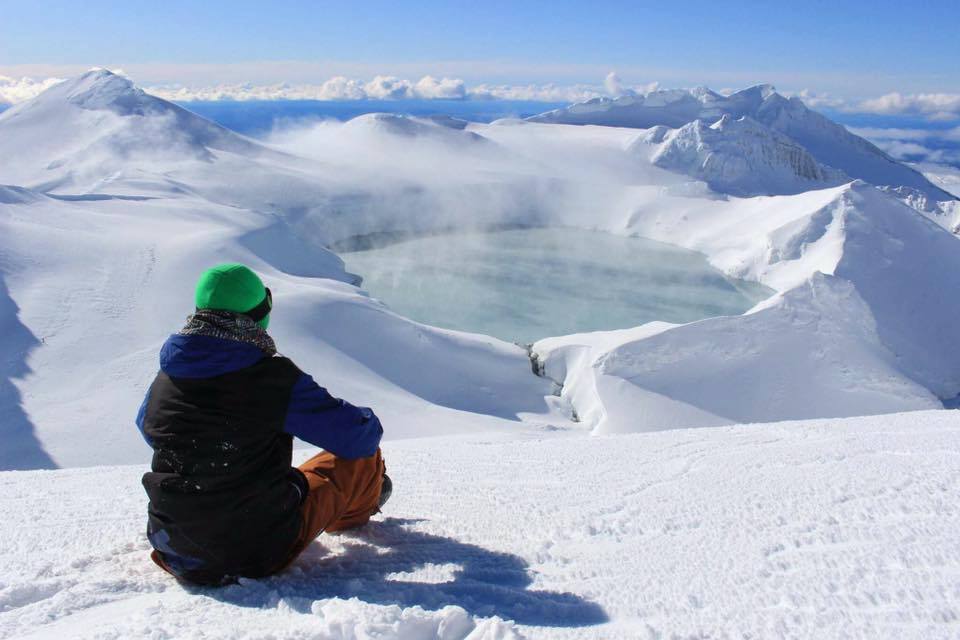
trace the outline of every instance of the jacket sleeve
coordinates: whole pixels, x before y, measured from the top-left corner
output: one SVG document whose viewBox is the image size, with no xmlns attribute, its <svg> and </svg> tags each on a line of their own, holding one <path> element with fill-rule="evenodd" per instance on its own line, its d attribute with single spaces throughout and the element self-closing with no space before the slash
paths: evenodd
<svg viewBox="0 0 960 640">
<path fill-rule="evenodd" d="M 354 459 L 374 455 L 379 445 L 383 433 L 380 421 L 370 408 L 356 407 L 340 399 L 335 398 L 315 382 L 312 377 L 304 373 L 299 377 L 292 390 L 284 426 L 285 432 L 343 458 Z"/>
<path fill-rule="evenodd" d="M 152 440 L 145 431 L 145 420 L 151 392 L 152 386 L 146 393 L 138 411 L 136 418 L 136 424 L 143 438 L 148 445 L 152 446 L 153 444 Z"/>
</svg>

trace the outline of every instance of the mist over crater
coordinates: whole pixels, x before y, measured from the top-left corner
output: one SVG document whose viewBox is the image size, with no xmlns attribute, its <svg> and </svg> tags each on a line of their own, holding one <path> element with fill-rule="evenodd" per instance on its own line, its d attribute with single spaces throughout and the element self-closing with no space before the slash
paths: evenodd
<svg viewBox="0 0 960 640">
<path fill-rule="evenodd" d="M 651 240 L 569 228 L 533 228 L 449 233 L 408 238 L 375 248 L 341 254 L 348 270 L 363 277 L 362 287 L 402 315 L 434 326 L 486 334 L 511 342 L 530 343 L 545 337 L 611 329 L 623 329 L 654 321 L 681 323 L 714 316 L 739 315 L 773 292 L 764 286 L 729 278 L 710 266 L 702 254 Z"/>
</svg>

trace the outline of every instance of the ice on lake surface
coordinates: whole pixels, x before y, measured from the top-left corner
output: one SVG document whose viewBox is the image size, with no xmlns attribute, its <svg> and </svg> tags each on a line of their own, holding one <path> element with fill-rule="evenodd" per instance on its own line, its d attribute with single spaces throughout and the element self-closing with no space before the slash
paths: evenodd
<svg viewBox="0 0 960 640">
<path fill-rule="evenodd" d="M 561 228 L 545 229 L 538 228 L 440 235 L 415 238 L 371 250 L 341 253 L 348 270 L 363 277 L 363 288 L 402 315 L 430 325 L 486 334 L 514 342 L 529 343 L 545 337 L 590 331 L 629 328 L 654 320 L 682 323 L 713 316 L 740 314 L 773 292 L 763 286 L 730 278 L 710 266 L 702 254 L 646 239 L 616 236 L 608 233 Z"/>
</svg>

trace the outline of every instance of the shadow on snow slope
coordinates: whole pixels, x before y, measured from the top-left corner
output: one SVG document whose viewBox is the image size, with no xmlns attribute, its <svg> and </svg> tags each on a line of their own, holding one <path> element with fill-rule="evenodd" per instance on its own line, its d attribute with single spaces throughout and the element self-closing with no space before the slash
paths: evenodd
<svg viewBox="0 0 960 640">
<path fill-rule="evenodd" d="M 26 360 L 30 352 L 40 342 L 18 318 L 19 309 L 9 293 L 4 278 L 0 275 L 0 371 L 0 438 L 4 444 L 0 448 L 0 470 L 51 469 L 57 466 L 45 451 L 34 433 L 34 428 L 23 408 L 19 391 L 12 381 L 16 378 L 20 378 L 31 372 Z"/>
<path fill-rule="evenodd" d="M 529 590 L 532 581 L 525 561 L 518 556 L 489 550 L 446 537 L 409 530 L 407 526 L 420 520 L 388 518 L 381 522 L 372 522 L 359 530 L 340 535 L 346 550 L 332 555 L 320 542 L 314 542 L 286 572 L 264 580 L 220 589 L 194 589 L 219 600 L 240 606 L 263 607 L 282 598 L 293 610 L 310 614 L 313 601 L 332 598 L 357 598 L 367 603 L 438 610 L 449 605 L 459 606 L 475 617 L 497 617 L 526 625 L 557 627 L 579 627 L 604 623 L 609 619 L 601 607 L 574 594 Z M 406 581 L 403 576 L 427 565 L 456 565 L 458 569 L 448 581 L 436 583 L 418 581 L 415 576 Z"/>
</svg>

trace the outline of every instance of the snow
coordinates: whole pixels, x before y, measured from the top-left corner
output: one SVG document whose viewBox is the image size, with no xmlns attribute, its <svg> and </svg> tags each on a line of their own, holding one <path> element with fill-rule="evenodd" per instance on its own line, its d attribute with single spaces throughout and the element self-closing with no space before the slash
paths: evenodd
<svg viewBox="0 0 960 640">
<path fill-rule="evenodd" d="M 652 157 L 652 162 L 657 166 L 678 171 L 704 181 L 715 191 L 747 196 L 797 193 L 813 189 L 839 185 L 850 180 L 842 172 L 820 165 L 807 151 L 787 137 L 744 116 L 736 120 L 725 114 L 711 126 L 698 119 L 668 134 L 655 131 L 650 139 L 655 140 L 663 136 L 664 140 Z"/>
<path fill-rule="evenodd" d="M 92 186 L 98 176 L 107 176 L 126 167 L 132 162 L 161 161 L 168 163 L 187 160 L 204 163 L 211 162 L 213 150 L 218 150 L 255 156 L 266 151 L 254 142 L 195 115 L 182 108 L 144 93 L 127 79 L 105 70 L 94 70 L 75 78 L 55 85 L 33 100 L 16 105 L 0 114 L 0 157 L 18 159 L 4 165 L 2 181 L 44 191 L 65 190 Z"/>
<path fill-rule="evenodd" d="M 0 469 L 133 463 L 144 458 L 148 450 L 129 424 L 155 368 L 157 348 L 190 311 L 189 286 L 202 269 L 218 261 L 244 261 L 263 274 L 279 305 L 272 327 L 281 349 L 340 396 L 376 405 L 391 439 L 524 428 L 629 431 L 818 417 L 837 417 L 939 407 L 960 394 L 955 298 L 940 294 L 960 286 L 956 239 L 892 196 L 861 182 L 774 196 L 734 197 L 699 180 L 707 158 L 724 158 L 723 171 L 709 174 L 755 190 L 829 185 L 833 175 L 788 139 L 747 116 L 734 120 L 720 112 L 772 110 L 778 94 L 763 87 L 724 97 L 706 90 L 657 94 L 664 110 L 693 101 L 720 121 L 649 130 L 527 122 L 457 125 L 378 114 L 281 132 L 266 143 L 252 142 L 139 90 L 126 79 L 100 70 L 63 83 L 0 116 L 0 142 L 28 150 L 22 162 L 0 164 L 0 198 L 0 321 L 5 329 L 0 362 L 0 407 L 9 446 L 0 453 Z M 673 326 L 657 323 L 619 331 L 547 338 L 533 348 L 547 377 L 535 377 L 525 348 L 487 336 L 433 328 L 404 318 L 364 292 L 328 246 L 389 234 L 481 229 L 491 225 L 566 227 L 645 237 L 700 252 L 725 275 L 762 283 L 775 294 L 747 313 Z M 692 150 L 696 162 L 682 172 L 663 169 L 649 156 L 675 148 Z M 686 131 L 699 144 L 677 148 Z M 132 145 L 117 153 L 118 135 Z"/>
<path fill-rule="evenodd" d="M 130 421 L 156 368 L 158 348 L 191 311 L 191 284 L 202 269 L 219 261 L 242 260 L 262 272 L 284 314 L 276 313 L 271 323 L 281 350 L 321 377 L 334 393 L 356 398 L 378 397 L 377 412 L 390 421 L 392 438 L 507 426 L 519 413 L 548 414 L 551 383 L 532 376 L 525 350 L 484 336 L 456 334 L 419 325 L 398 316 L 347 283 L 319 275 L 348 280 L 338 257 L 302 244 L 289 229 L 275 229 L 259 251 L 248 230 L 273 224 L 266 216 L 186 200 L 103 200 L 64 202 L 45 197 L 37 202 L 0 209 L 0 237 L 4 238 L 0 267 L 8 294 L 0 296 L 0 321 L 5 327 L 0 378 L 18 383 L 2 385 L 8 446 L 0 450 L 0 468 L 34 467 L 46 457 L 35 445 L 36 436 L 57 466 L 133 462 L 149 453 Z M 292 275 L 272 266 L 276 262 L 282 266 L 301 265 L 306 275 Z M 25 449 L 13 446 L 24 439 Z"/>
<path fill-rule="evenodd" d="M 960 168 L 949 165 L 941 164 L 927 164 L 922 166 L 924 175 L 933 182 L 945 190 L 950 192 L 959 197 L 960 197 Z"/>
<path fill-rule="evenodd" d="M 139 481 L 144 465 L 0 473 L 0 638 L 94 637 L 327 638 L 605 638 L 707 637 L 950 638 L 957 633 L 960 514 L 954 497 L 959 489 L 960 422 L 953 411 L 930 411 L 875 417 L 712 428 L 590 438 L 560 432 L 454 436 L 389 442 L 384 453 L 397 490 L 383 515 L 356 532 L 320 537 L 286 573 L 220 590 L 180 587 L 150 561 L 143 533 L 144 501 Z"/>
<path fill-rule="evenodd" d="M 600 333 L 550 338 L 533 345 L 547 376 L 563 386 L 563 395 L 585 423 L 600 432 L 634 430 L 781 419 L 860 415 L 936 407 L 960 393 L 960 373 L 953 355 L 960 346 L 952 326 L 960 310 L 953 297 L 941 294 L 960 285 L 954 278 L 960 267 L 957 239 L 901 203 L 862 183 L 821 193 L 834 199 L 799 219 L 767 218 L 770 231 L 763 240 L 733 251 L 693 236 L 683 227 L 670 233 L 682 245 L 684 237 L 709 253 L 720 251 L 761 281 L 783 292 L 741 316 L 712 318 L 681 326 L 641 327 L 608 335 Z M 736 239 L 739 229 L 729 224 L 723 228 L 723 243 Z M 754 234 L 759 232 L 754 215 L 742 219 Z"/>
<path fill-rule="evenodd" d="M 689 90 L 656 90 L 641 96 L 627 96 L 615 99 L 599 98 L 542 114 L 528 119 L 536 122 L 593 125 L 647 129 L 657 126 L 664 126 L 676 129 L 698 120 L 710 125 L 725 116 L 736 120 L 746 116 L 757 124 L 750 128 L 754 131 L 758 126 L 769 130 L 768 137 L 782 134 L 803 148 L 819 163 L 854 178 L 863 180 L 878 186 L 900 187 L 932 203 L 955 201 L 954 196 L 931 182 L 918 171 L 893 159 L 871 143 L 815 111 L 808 109 L 798 97 L 784 98 L 770 85 L 757 85 L 726 96 L 701 88 Z M 937 205 L 929 204 L 931 212 L 938 210 Z"/>
<path fill-rule="evenodd" d="M 485 125 L 381 114 L 281 131 L 265 142 L 251 141 L 137 89 L 129 80 L 101 70 L 62 83 L 0 115 L 0 158 L 0 202 L 0 567 L 0 638 L 76 637 L 566 638 L 759 637 L 942 638 L 957 637 L 960 417 L 941 408 L 959 398 L 960 241 L 954 235 L 958 201 L 843 128 L 764 85 L 725 96 L 700 88 L 594 100 L 528 121 L 500 121 Z M 191 310 L 191 283 L 204 268 L 221 261 L 244 261 L 262 274 L 277 303 L 270 327 L 279 347 L 336 394 L 374 407 L 386 427 L 385 456 L 396 490 L 385 514 L 360 531 L 320 539 L 284 574 L 219 590 L 181 588 L 148 560 L 141 475 L 150 452 L 131 423 L 163 342 Z M 530 349 L 488 336 L 431 327 L 404 317 L 364 291 L 333 249 L 381 239 L 519 225 L 638 236 L 692 250 L 724 274 L 770 287 L 770 296 L 746 312 L 678 324 L 656 321 L 624 329 L 544 338 Z M 952 173 L 930 173 L 939 185 L 950 186 Z"/>
<path fill-rule="evenodd" d="M 819 275 L 770 304 L 744 316 L 710 319 L 686 325 L 668 327 L 650 336 L 642 328 L 625 334 L 614 348 L 590 349 L 593 335 L 547 339 L 533 346 L 548 376 L 558 381 L 582 420 L 600 433 L 652 430 L 690 426 L 707 426 L 776 419 L 859 415 L 942 406 L 929 391 L 900 375 L 871 322 L 869 310 L 850 284 L 834 277 Z M 594 353 L 584 360 L 583 347 Z M 571 368 L 579 377 L 569 379 Z"/>
</svg>

